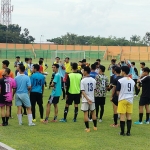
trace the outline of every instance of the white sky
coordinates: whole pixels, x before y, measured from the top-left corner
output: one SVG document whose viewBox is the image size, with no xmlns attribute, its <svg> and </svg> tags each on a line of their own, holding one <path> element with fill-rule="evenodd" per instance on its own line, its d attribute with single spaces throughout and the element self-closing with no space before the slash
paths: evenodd
<svg viewBox="0 0 150 150">
<path fill-rule="evenodd" d="M 107 37 L 111 35 L 118 37 L 125 37 L 129 39 L 131 35 L 137 34 L 143 37 L 146 32 L 150 31 L 149 26 L 150 28 L 150 0 L 12 0 L 12 5 L 14 5 L 14 11 L 12 14 L 12 24 L 19 24 L 23 28 L 28 28 L 32 36 L 35 37 L 37 42 L 40 41 L 40 36 L 43 34 L 42 41 L 46 41 L 46 39 L 58 37 L 62 35 L 66 34 L 66 32 L 74 33 L 80 35 L 91 35 L 96 36 L 100 35 L 102 37 Z"/>
</svg>

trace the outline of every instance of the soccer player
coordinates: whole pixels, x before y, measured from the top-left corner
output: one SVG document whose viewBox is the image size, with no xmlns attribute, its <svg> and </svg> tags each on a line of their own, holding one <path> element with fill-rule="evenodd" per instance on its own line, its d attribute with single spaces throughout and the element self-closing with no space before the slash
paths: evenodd
<svg viewBox="0 0 150 150">
<path fill-rule="evenodd" d="M 142 83 L 142 92 L 139 103 L 139 121 L 135 122 L 135 124 L 139 124 L 139 125 L 143 124 L 142 120 L 143 116 L 143 107 L 145 107 L 146 111 L 146 121 L 144 121 L 145 124 L 149 124 L 149 117 L 150 111 L 149 107 L 150 103 L 150 78 L 149 74 L 150 70 L 148 67 L 144 67 L 146 68 L 143 68 L 143 71 L 142 78 L 137 81 L 141 83 Z"/>
<path fill-rule="evenodd" d="M 127 66 L 123 66 L 122 68 L 121 66 L 122 74 L 123 78 L 119 79 L 117 84 L 117 88 L 116 88 L 118 96 L 118 109 L 117 111 L 120 115 L 120 126 L 121 130 L 120 135 L 125 135 L 125 116 L 127 119 L 127 131 L 126 135 L 129 136 L 130 136 L 130 132 L 132 123 L 131 117 L 133 106 L 134 90 L 135 83 L 129 76 L 128 78 L 129 71 L 130 73 L 130 68 Z"/>
<path fill-rule="evenodd" d="M 17 69 L 17 65 L 21 63 L 23 64 L 22 60 L 21 62 L 20 60 L 20 56 L 16 56 L 16 60 L 14 64 L 14 68 L 16 68 L 15 75 L 16 77 L 17 75 L 17 71 L 18 73 Z"/>
<path fill-rule="evenodd" d="M 110 69 L 110 79 L 113 74 L 112 71 L 112 67 L 115 66 L 116 66 L 116 59 L 112 59 L 111 62 L 111 63 L 108 68 L 109 71 Z"/>
<path fill-rule="evenodd" d="M 17 76 L 20 75 L 19 70 L 20 65 L 25 65 L 21 63 L 19 64 L 18 64 L 16 69 L 18 72 L 17 71 Z M 25 71 L 27 70 L 25 70 L 24 74 L 28 76 L 28 73 Z"/>
<path fill-rule="evenodd" d="M 97 121 L 95 113 L 95 104 L 94 91 L 96 87 L 96 83 L 95 79 L 94 79 L 89 75 L 90 73 L 90 69 L 89 67 L 85 67 L 83 73 L 84 77 L 81 81 L 81 85 L 82 99 L 81 109 L 84 113 L 84 120 L 86 128 L 85 130 L 86 132 L 90 132 L 89 124 L 88 115 L 88 110 L 92 111 L 91 112 L 94 126 L 94 128 L 92 129 L 97 130 Z"/>
<path fill-rule="evenodd" d="M 100 122 L 102 122 L 102 118 L 104 113 L 104 108 L 106 96 L 107 89 L 109 85 L 108 77 L 107 76 L 106 77 L 104 73 L 105 71 L 105 67 L 101 65 L 100 68 L 99 74 L 97 75 L 95 79 L 96 81 L 95 97 L 96 113 L 96 117 L 98 118 L 99 107 L 101 108 L 100 115 L 99 123 Z"/>
<path fill-rule="evenodd" d="M 3 73 L 3 75 L 2 73 L 3 77 L 4 78 L 0 79 L 0 91 L 1 89 L 0 96 L 0 102 L 1 112 L 2 122 L 2 126 L 6 126 L 8 125 L 8 121 L 10 116 L 10 108 L 12 105 L 13 96 L 14 94 L 13 95 L 12 90 L 16 88 L 16 83 L 14 79 L 10 77 L 9 77 L 11 70 L 8 68 L 6 68 Z M 5 111 L 6 108 L 6 113 Z"/>
<path fill-rule="evenodd" d="M 38 64 L 34 64 L 33 67 L 33 73 L 31 77 L 30 76 L 31 84 L 31 91 L 30 95 L 31 107 L 33 119 L 33 122 L 36 122 L 35 109 L 36 103 L 38 104 L 39 108 L 40 116 L 41 120 L 39 121 L 43 122 L 43 110 L 44 112 L 43 105 L 43 94 L 45 79 L 44 74 L 43 76 L 40 72 L 39 74 L 39 70 L 40 68 Z"/>
<path fill-rule="evenodd" d="M 65 72 L 66 74 L 64 64 L 61 62 L 59 57 L 57 57 L 55 58 L 56 62 L 55 60 L 54 64 L 58 64 L 59 66 L 59 70 L 58 71 L 61 76 L 61 82 L 62 88 L 63 96 L 62 100 L 65 100 L 65 82 L 64 84 Z"/>
<path fill-rule="evenodd" d="M 4 60 L 3 62 L 2 60 L 2 70 L 0 70 L 0 78 L 3 78 L 3 75 L 2 77 L 4 70 L 5 72 L 6 67 L 7 69 L 10 63 L 8 60 Z M 9 77 L 14 78 L 14 73 L 12 71 L 9 73 Z M 11 106 L 10 109 L 10 118 L 14 118 L 11 116 Z"/>
<path fill-rule="evenodd" d="M 116 89 L 118 80 L 122 78 L 122 76 L 120 76 L 121 70 L 121 68 L 119 67 L 115 67 L 114 69 L 114 73 L 116 77 L 113 81 L 112 85 L 113 89 L 112 87 L 112 92 L 111 99 L 110 99 L 113 104 L 114 117 L 113 115 L 114 123 L 110 126 L 114 127 L 118 127 L 118 122 L 117 124 L 118 116 L 117 110 L 118 104 L 118 97 Z"/>
<path fill-rule="evenodd" d="M 52 103 L 54 106 L 54 115 L 55 113 L 54 118 L 52 121 L 52 122 L 56 122 L 57 121 L 58 111 L 58 107 L 59 99 L 61 95 L 61 77 L 59 73 L 58 74 L 59 65 L 57 64 L 53 64 L 52 68 L 54 73 L 55 73 L 54 78 L 52 82 L 51 87 L 53 87 L 53 89 L 48 101 L 46 111 L 46 117 L 44 121 L 44 123 L 48 123 L 48 119 L 50 114 L 50 110 Z"/>
<path fill-rule="evenodd" d="M 95 61 L 98 62 L 99 67 L 101 64 L 100 65 L 101 61 L 102 60 L 98 59 Z"/>
<path fill-rule="evenodd" d="M 43 73 L 43 61 L 41 59 L 39 62 L 40 69 L 39 70 L 40 73 Z"/>
<path fill-rule="evenodd" d="M 21 112 L 22 108 L 22 104 L 24 104 L 27 109 L 29 126 L 33 126 L 36 124 L 32 123 L 32 118 L 31 105 L 28 93 L 31 89 L 31 82 L 29 77 L 25 75 L 24 76 L 25 67 L 22 65 L 20 65 L 19 71 L 20 75 L 16 77 L 15 76 L 16 86 L 17 84 L 16 92 L 15 101 L 17 108 L 18 108 L 17 113 L 19 124 L 20 125 L 22 125 L 22 116 Z"/>
<path fill-rule="evenodd" d="M 28 67 L 28 76 L 30 77 L 32 74 L 33 63 L 32 62 L 32 58 L 29 58 Z"/>
<path fill-rule="evenodd" d="M 25 70 L 28 74 L 28 68 L 29 58 L 25 58 L 25 62 L 23 63 L 25 67 Z"/>
<path fill-rule="evenodd" d="M 82 61 L 79 61 L 78 64 L 78 71 L 81 71 L 82 67 L 81 69 Z"/>
<path fill-rule="evenodd" d="M 65 64 L 64 62 L 66 71 L 67 75 L 68 74 L 72 72 L 72 69 L 71 64 L 73 63 L 70 63 L 70 58 L 68 57 L 65 58 Z"/>
<path fill-rule="evenodd" d="M 141 67 L 140 72 L 140 76 L 141 76 L 143 72 L 143 68 L 145 68 L 145 64 L 146 66 L 145 62 L 141 62 L 140 65 L 140 69 Z"/>
<path fill-rule="evenodd" d="M 76 122 L 76 120 L 78 113 L 78 105 L 80 102 L 80 95 L 81 97 L 80 90 L 80 84 L 82 77 L 82 75 L 77 71 L 78 65 L 77 63 L 73 63 L 72 66 L 72 68 L 73 72 L 68 75 L 67 83 L 66 92 L 66 103 L 64 111 L 64 118 L 59 121 L 62 122 L 67 122 L 67 120 L 66 120 L 70 104 L 71 106 L 74 100 L 74 108 L 75 106 L 74 113 L 74 117 L 73 121 Z"/>
<path fill-rule="evenodd" d="M 0 78 L 4 77 L 2 76 L 4 71 L 5 71 L 6 67 L 7 69 L 10 63 L 8 60 L 4 60 L 3 62 L 2 60 L 2 70 L 0 70 Z M 9 75 L 9 77 L 14 78 L 14 73 L 11 71 Z"/>
<path fill-rule="evenodd" d="M 94 64 L 92 64 L 91 67 L 90 77 L 94 78 L 95 80 L 95 78 L 98 74 L 95 72 L 96 68 L 96 65 Z"/>
<path fill-rule="evenodd" d="M 98 62 L 93 63 L 96 65 L 96 70 L 94 71 L 98 74 L 99 74 L 100 68 L 98 67 L 100 67 L 98 63 Z"/>
<path fill-rule="evenodd" d="M 135 66 L 135 62 L 131 62 L 131 67 L 133 68 L 132 77 L 133 81 L 134 79 L 135 85 L 135 95 L 133 96 L 138 96 L 139 92 L 139 90 L 137 86 L 137 81 L 139 77 L 138 76 L 138 71 L 136 67 Z"/>
</svg>

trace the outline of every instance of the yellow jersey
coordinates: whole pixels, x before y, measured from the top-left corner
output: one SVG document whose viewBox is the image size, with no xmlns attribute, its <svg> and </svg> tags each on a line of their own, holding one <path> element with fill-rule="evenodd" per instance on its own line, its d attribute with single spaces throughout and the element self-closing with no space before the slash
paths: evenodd
<svg viewBox="0 0 150 150">
<path fill-rule="evenodd" d="M 71 63 L 70 62 L 68 63 L 65 62 L 64 65 L 65 65 L 66 73 L 71 73 L 72 71 Z"/>
</svg>

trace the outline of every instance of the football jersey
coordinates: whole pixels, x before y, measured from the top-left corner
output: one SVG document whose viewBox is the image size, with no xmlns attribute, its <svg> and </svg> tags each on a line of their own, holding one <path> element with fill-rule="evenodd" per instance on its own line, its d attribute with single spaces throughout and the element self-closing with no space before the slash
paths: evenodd
<svg viewBox="0 0 150 150">
<path fill-rule="evenodd" d="M 5 77 L 1 79 L 0 80 L 0 84 L 1 92 L 0 96 L 1 94 L 0 98 L 0 102 L 2 102 L 2 103 L 6 101 L 9 102 L 11 102 L 13 98 L 13 96 L 12 89 L 16 88 L 16 83 L 14 79 L 10 77 Z"/>
<path fill-rule="evenodd" d="M 117 85 L 117 91 L 120 91 L 118 98 L 118 101 L 125 100 L 126 100 L 131 103 L 133 103 L 134 92 L 134 88 L 135 84 L 134 80 L 133 80 L 129 77 L 124 77 L 120 79 L 119 78 Z"/>
<path fill-rule="evenodd" d="M 98 74 L 95 72 L 90 72 L 90 77 L 94 78 L 95 80 L 95 78 Z"/>
<path fill-rule="evenodd" d="M 103 74 L 101 76 L 100 74 L 96 76 L 95 81 L 96 79 L 96 84 L 95 97 L 106 97 L 107 87 L 109 86 L 109 82 L 108 77 Z"/>
<path fill-rule="evenodd" d="M 96 83 L 95 79 L 94 79 L 91 77 L 86 77 L 82 79 L 81 82 L 81 91 L 85 91 L 86 94 L 89 99 L 93 102 L 95 102 L 94 95 L 94 91 L 96 87 Z M 82 95 L 82 102 L 87 102 L 86 98 Z"/>
</svg>

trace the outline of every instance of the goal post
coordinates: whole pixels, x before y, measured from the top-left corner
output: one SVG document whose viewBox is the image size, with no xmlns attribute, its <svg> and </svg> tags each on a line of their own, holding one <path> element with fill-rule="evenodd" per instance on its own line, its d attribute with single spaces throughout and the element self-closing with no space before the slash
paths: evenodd
<svg viewBox="0 0 150 150">
<path fill-rule="evenodd" d="M 51 54 L 51 62 L 53 63 L 54 62 L 56 57 L 60 57 L 61 60 L 63 60 L 67 57 L 69 57 L 71 62 L 76 62 L 81 61 L 81 60 L 86 58 L 85 53 L 85 51 L 59 51 L 55 50 L 57 51 L 52 51 Z"/>
</svg>

